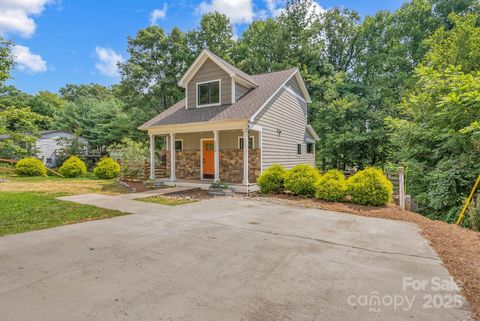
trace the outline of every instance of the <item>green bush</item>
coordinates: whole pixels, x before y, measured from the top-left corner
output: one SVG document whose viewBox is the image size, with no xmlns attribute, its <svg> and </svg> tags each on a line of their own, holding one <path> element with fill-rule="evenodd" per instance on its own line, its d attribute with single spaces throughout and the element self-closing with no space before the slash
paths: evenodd
<svg viewBox="0 0 480 321">
<path fill-rule="evenodd" d="M 343 200 L 346 195 L 346 180 L 344 174 L 338 170 L 334 169 L 327 172 L 320 177 L 316 185 L 316 192 L 315 196 L 319 199 L 327 201 L 337 202 Z"/>
<path fill-rule="evenodd" d="M 315 195 L 316 184 L 320 176 L 318 170 L 309 165 L 305 164 L 300 164 L 295 166 L 291 169 L 286 172 L 285 177 L 285 189 L 290 191 L 297 195 L 306 196 L 310 197 Z"/>
<path fill-rule="evenodd" d="M 392 183 L 384 176 L 381 170 L 374 168 L 368 168 L 359 172 L 347 179 L 347 195 L 350 195 L 353 203 L 364 205 L 379 206 L 384 205 L 391 201 L 393 189 Z"/>
<path fill-rule="evenodd" d="M 16 173 L 20 176 L 46 176 L 47 172 L 46 168 L 41 160 L 31 157 L 27 157 L 29 158 L 25 158 L 18 161 L 15 168 Z"/>
<path fill-rule="evenodd" d="M 96 167 L 94 168 L 93 172 L 96 177 L 103 179 L 110 179 L 118 177 L 120 173 L 120 165 L 111 158 L 109 157 L 104 157 L 98 162 Z"/>
<path fill-rule="evenodd" d="M 472 229 L 476 231 L 480 232 L 480 208 L 477 203 L 477 205 L 475 205 L 469 209 L 469 224 Z"/>
<path fill-rule="evenodd" d="M 85 163 L 79 158 L 76 156 L 70 156 L 69 158 L 64 161 L 62 165 L 59 169 L 59 173 L 64 176 L 69 178 L 74 177 L 78 177 L 86 175 L 86 171 L 87 172 Z"/>
<path fill-rule="evenodd" d="M 283 191 L 284 187 L 285 174 L 287 172 L 285 168 L 277 164 L 274 164 L 267 169 L 257 178 L 257 182 L 260 188 L 260 193 L 279 193 Z"/>
</svg>

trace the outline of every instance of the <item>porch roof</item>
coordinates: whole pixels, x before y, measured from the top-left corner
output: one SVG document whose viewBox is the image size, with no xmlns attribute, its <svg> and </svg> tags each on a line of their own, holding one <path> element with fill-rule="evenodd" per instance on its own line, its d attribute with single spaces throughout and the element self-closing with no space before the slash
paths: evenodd
<svg viewBox="0 0 480 321">
<path fill-rule="evenodd" d="M 258 112 L 269 99 L 293 76 L 298 72 L 298 68 L 290 68 L 292 69 L 251 76 L 259 86 L 252 89 L 246 94 L 233 104 L 200 108 L 191 108 L 187 109 L 185 105 L 185 99 L 183 99 L 172 106 L 152 119 L 143 124 L 139 129 L 144 130 L 154 127 L 168 125 L 230 120 L 241 119 L 249 119 Z"/>
</svg>

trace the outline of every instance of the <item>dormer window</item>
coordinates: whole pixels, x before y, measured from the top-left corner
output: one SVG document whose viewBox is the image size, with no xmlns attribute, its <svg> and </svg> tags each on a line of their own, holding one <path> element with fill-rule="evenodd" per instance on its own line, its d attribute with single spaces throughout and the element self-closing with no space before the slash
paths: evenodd
<svg viewBox="0 0 480 321">
<path fill-rule="evenodd" d="M 203 107 L 220 105 L 220 80 L 211 81 L 198 83 L 197 84 L 197 107 Z"/>
</svg>

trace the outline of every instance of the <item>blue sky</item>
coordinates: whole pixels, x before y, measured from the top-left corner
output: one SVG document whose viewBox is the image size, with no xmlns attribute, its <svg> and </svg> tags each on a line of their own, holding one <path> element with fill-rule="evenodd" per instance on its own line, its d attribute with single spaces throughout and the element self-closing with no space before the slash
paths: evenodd
<svg viewBox="0 0 480 321">
<path fill-rule="evenodd" d="M 284 5 L 283 0 L 204 0 L 192 1 L 182 0 L 150 1 L 144 0 L 128 1 L 84 0 L 0 0 L 0 34 L 9 39 L 13 40 L 16 45 L 14 52 L 18 63 L 12 74 L 13 79 L 7 82 L 28 93 L 34 93 L 41 90 L 56 91 L 65 84 L 96 83 L 108 85 L 118 82 L 119 78 L 115 67 L 117 60 L 127 59 L 126 48 L 128 35 L 134 37 L 138 30 L 154 23 L 168 31 L 176 26 L 185 32 L 197 26 L 202 13 L 214 10 L 223 11 L 230 17 L 237 34 L 241 33 L 252 19 L 275 15 Z M 318 5 L 325 9 L 338 6 L 357 10 L 362 16 L 374 14 L 377 10 L 393 10 L 401 6 L 403 1 L 397 0 L 382 1 L 350 0 L 317 0 Z"/>
</svg>

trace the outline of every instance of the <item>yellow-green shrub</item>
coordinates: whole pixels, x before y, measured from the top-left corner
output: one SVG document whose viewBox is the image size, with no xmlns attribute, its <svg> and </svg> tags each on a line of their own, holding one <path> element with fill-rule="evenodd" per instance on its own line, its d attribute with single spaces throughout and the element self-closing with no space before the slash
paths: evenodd
<svg viewBox="0 0 480 321">
<path fill-rule="evenodd" d="M 299 164 L 288 170 L 285 176 L 285 189 L 290 191 L 297 195 L 306 196 L 315 196 L 316 184 L 320 176 L 320 175 L 317 169 L 309 165 L 305 164 Z"/>
<path fill-rule="evenodd" d="M 278 193 L 283 191 L 284 187 L 284 181 L 286 172 L 285 168 L 277 164 L 274 164 L 267 169 L 257 178 L 257 182 L 260 188 L 260 193 Z"/>
<path fill-rule="evenodd" d="M 377 206 L 384 205 L 391 201 L 393 190 L 392 184 L 379 169 L 373 168 L 367 168 L 350 177 L 347 181 L 347 193 L 351 198 L 353 203 L 365 205 Z"/>
<path fill-rule="evenodd" d="M 69 158 L 64 161 L 62 165 L 59 169 L 59 173 L 64 176 L 67 177 L 78 177 L 86 175 L 86 171 L 87 172 L 85 163 L 79 158 L 76 156 L 70 156 Z"/>
<path fill-rule="evenodd" d="M 41 160 L 31 157 L 27 157 L 29 158 L 25 158 L 18 161 L 15 168 L 16 173 L 20 176 L 46 176 L 47 172 L 46 168 Z"/>
<path fill-rule="evenodd" d="M 327 201 L 337 202 L 343 200 L 346 194 L 346 180 L 344 174 L 338 170 L 334 169 L 328 171 L 320 177 L 316 185 L 316 192 L 315 196 L 319 199 Z"/>
<path fill-rule="evenodd" d="M 120 173 L 120 165 L 111 158 L 109 157 L 103 157 L 97 164 L 93 171 L 94 175 L 102 179 L 110 179 L 118 177 Z"/>
</svg>

